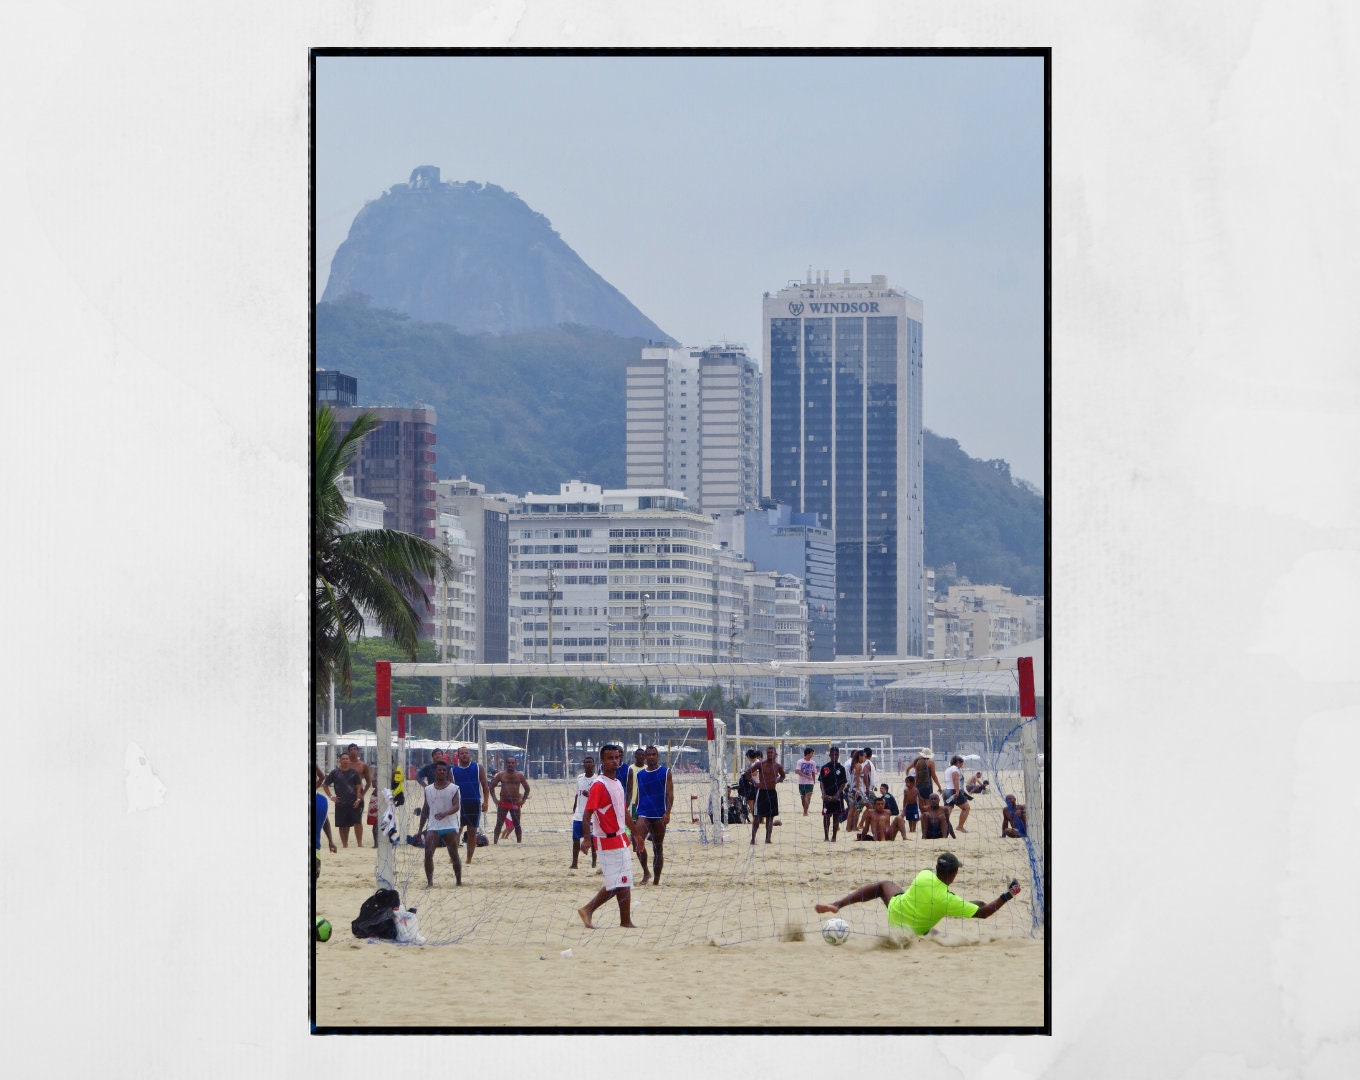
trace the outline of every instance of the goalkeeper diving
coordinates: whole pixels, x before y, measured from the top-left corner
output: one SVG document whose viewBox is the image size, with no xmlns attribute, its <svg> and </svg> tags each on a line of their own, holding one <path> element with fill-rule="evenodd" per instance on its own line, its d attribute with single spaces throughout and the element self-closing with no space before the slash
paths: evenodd
<svg viewBox="0 0 1360 1080">
<path fill-rule="evenodd" d="M 885 880 L 862 887 L 833 903 L 814 905 L 817 913 L 834 914 L 843 907 L 879 898 L 887 908 L 888 921 L 891 925 L 911 929 L 917 937 L 926 935 L 945 917 L 987 919 L 1020 893 L 1020 884 L 1013 878 L 1002 895 L 991 901 L 974 903 L 965 900 L 950 891 L 948 887 L 955 880 L 962 863 L 953 853 L 945 852 L 938 857 L 935 870 L 922 869 L 906 889 L 894 882 Z"/>
</svg>

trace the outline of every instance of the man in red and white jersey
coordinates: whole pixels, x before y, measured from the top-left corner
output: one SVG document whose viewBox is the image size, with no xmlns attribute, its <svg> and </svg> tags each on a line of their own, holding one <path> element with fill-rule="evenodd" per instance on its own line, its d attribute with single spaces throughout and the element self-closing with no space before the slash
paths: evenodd
<svg viewBox="0 0 1360 1080">
<path fill-rule="evenodd" d="M 584 846 L 593 840 L 605 884 L 584 907 L 577 910 L 586 928 L 594 928 L 591 919 L 592 914 L 612 896 L 618 901 L 621 927 L 634 928 L 630 915 L 632 878 L 632 852 L 625 828 L 626 814 L 625 791 L 615 776 L 623 758 L 623 748 L 616 744 L 607 744 L 601 748 L 602 774 L 591 787 L 585 801 L 583 822 L 589 829 L 589 834 L 582 837 L 582 851 L 589 850 Z"/>
</svg>

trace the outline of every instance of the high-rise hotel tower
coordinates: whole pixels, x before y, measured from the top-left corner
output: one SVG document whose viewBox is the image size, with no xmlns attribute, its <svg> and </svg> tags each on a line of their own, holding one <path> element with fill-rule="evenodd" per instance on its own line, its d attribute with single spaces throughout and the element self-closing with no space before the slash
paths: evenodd
<svg viewBox="0 0 1360 1080">
<path fill-rule="evenodd" d="M 803 513 L 817 513 L 819 524 L 833 531 L 836 545 L 836 655 L 924 656 L 925 614 L 923 551 L 922 384 L 922 303 L 874 275 L 868 283 L 832 282 L 824 272 L 809 277 L 764 297 L 763 490 L 766 495 Z"/>
</svg>

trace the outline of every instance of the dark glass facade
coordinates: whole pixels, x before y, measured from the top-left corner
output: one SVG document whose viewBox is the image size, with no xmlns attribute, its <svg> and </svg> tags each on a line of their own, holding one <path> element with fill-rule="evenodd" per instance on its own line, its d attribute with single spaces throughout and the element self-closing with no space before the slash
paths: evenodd
<svg viewBox="0 0 1360 1080">
<path fill-rule="evenodd" d="M 908 301 L 900 292 L 864 292 L 814 286 L 791 288 L 766 301 L 768 413 L 767 495 L 802 512 L 816 513 L 819 525 L 834 530 L 836 558 L 835 648 L 838 655 L 924 655 L 923 531 L 921 517 L 920 423 L 921 321 L 908 315 Z"/>
</svg>

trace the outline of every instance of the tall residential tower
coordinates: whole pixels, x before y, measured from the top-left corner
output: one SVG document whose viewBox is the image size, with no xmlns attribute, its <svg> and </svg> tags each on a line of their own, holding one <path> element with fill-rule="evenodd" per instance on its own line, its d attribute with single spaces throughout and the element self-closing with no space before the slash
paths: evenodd
<svg viewBox="0 0 1360 1080">
<path fill-rule="evenodd" d="M 758 503 L 761 400 L 759 369 L 741 345 L 723 344 L 700 349 L 648 347 L 628 365 L 626 463 L 629 488 L 657 487 L 683 491 L 691 509 L 709 515 L 754 506 Z"/>
<path fill-rule="evenodd" d="M 922 431 L 922 303 L 874 275 L 868 283 L 831 282 L 827 273 L 812 275 L 764 297 L 763 493 L 801 513 L 816 513 L 820 525 L 833 531 L 836 544 L 836 648 L 839 655 L 925 656 Z"/>
</svg>

